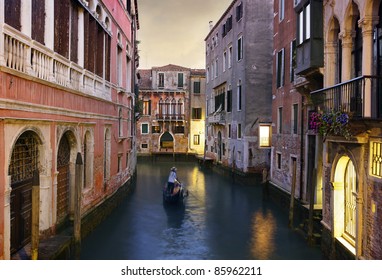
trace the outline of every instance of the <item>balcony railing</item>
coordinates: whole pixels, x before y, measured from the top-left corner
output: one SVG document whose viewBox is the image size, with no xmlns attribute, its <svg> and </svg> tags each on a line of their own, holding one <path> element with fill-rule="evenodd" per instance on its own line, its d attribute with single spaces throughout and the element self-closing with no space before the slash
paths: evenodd
<svg viewBox="0 0 382 280">
<path fill-rule="evenodd" d="M 159 121 L 180 121 L 184 120 L 184 114 L 156 114 L 156 119 Z"/>
<path fill-rule="evenodd" d="M 107 100 L 111 100 L 111 83 L 65 58 L 46 47 L 33 40 L 11 27 L 4 25 L 3 30 L 2 39 L 4 43 L 0 50 L 0 65 L 36 78 L 50 82 L 69 89 L 78 91 Z"/>
<path fill-rule="evenodd" d="M 352 118 L 382 118 L 382 77 L 372 76 L 361 76 L 340 84 L 330 87 L 311 92 L 311 96 L 312 102 L 325 112 L 334 111 L 340 111 L 348 114 Z"/>
<path fill-rule="evenodd" d="M 226 122 L 226 120 L 225 115 L 226 115 L 224 111 L 216 113 L 215 113 L 209 116 L 208 117 L 208 123 L 213 124 L 225 124 Z"/>
</svg>

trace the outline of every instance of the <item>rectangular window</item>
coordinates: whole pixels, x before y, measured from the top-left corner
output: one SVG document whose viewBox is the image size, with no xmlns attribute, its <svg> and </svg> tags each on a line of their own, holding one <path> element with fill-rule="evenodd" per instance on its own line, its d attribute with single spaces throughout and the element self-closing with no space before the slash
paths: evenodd
<svg viewBox="0 0 382 280">
<path fill-rule="evenodd" d="M 178 88 L 183 88 L 183 84 L 184 86 L 183 81 L 183 73 L 178 73 Z"/>
<path fill-rule="evenodd" d="M 228 138 L 231 138 L 231 124 L 228 124 Z"/>
<path fill-rule="evenodd" d="M 151 115 L 151 100 L 144 100 L 143 103 L 143 115 Z"/>
<path fill-rule="evenodd" d="M 310 31 L 311 25 L 310 20 L 311 22 L 310 11 L 310 4 L 307 4 L 298 14 L 298 37 L 299 39 L 298 44 L 301 44 L 306 40 L 310 39 Z"/>
<path fill-rule="evenodd" d="M 243 16 L 243 6 L 242 1 L 236 8 L 236 21 L 239 21 Z"/>
<path fill-rule="evenodd" d="M 292 132 L 293 134 L 297 134 L 298 132 L 298 104 L 293 104 L 292 109 Z"/>
<path fill-rule="evenodd" d="M 152 133 L 156 133 L 157 134 L 161 132 L 161 127 L 159 126 L 152 126 Z"/>
<path fill-rule="evenodd" d="M 215 62 L 215 79 L 218 75 L 218 59 L 216 59 Z"/>
<path fill-rule="evenodd" d="M 227 107 L 226 111 L 229 112 L 233 111 L 232 110 L 232 90 L 228 90 L 227 93 Z"/>
<path fill-rule="evenodd" d="M 122 86 L 122 49 L 120 45 L 117 45 L 117 77 L 117 84 L 120 86 Z"/>
<path fill-rule="evenodd" d="M 285 11 L 285 5 L 284 0 L 279 0 L 279 21 L 282 21 L 284 19 Z"/>
<path fill-rule="evenodd" d="M 179 134 L 184 134 L 184 126 L 175 126 L 174 129 L 174 133 Z"/>
<path fill-rule="evenodd" d="M 118 173 L 122 171 L 122 154 L 119 154 L 118 157 Z"/>
<path fill-rule="evenodd" d="M 371 174 L 374 176 L 382 178 L 382 143 L 378 142 L 371 142 L 372 148 L 371 154 L 372 152 L 371 159 Z"/>
<path fill-rule="evenodd" d="M 243 59 L 243 37 L 239 37 L 241 38 L 238 38 L 237 43 L 237 61 L 239 61 Z"/>
<path fill-rule="evenodd" d="M 283 108 L 281 107 L 278 108 L 277 125 L 277 133 L 280 134 L 282 133 L 282 128 L 283 118 L 282 114 L 283 116 Z"/>
<path fill-rule="evenodd" d="M 144 134 L 148 134 L 149 132 L 149 125 L 146 123 L 142 124 L 141 125 L 141 133 Z"/>
<path fill-rule="evenodd" d="M 292 82 L 294 81 L 294 77 L 295 75 L 294 71 L 296 64 L 296 40 L 293 40 L 290 44 L 290 82 Z"/>
<path fill-rule="evenodd" d="M 261 124 L 259 127 L 259 146 L 262 147 L 271 147 L 271 125 L 269 124 Z"/>
<path fill-rule="evenodd" d="M 198 119 L 198 120 L 202 119 L 202 108 L 192 108 L 192 119 Z"/>
<path fill-rule="evenodd" d="M 228 56 L 228 68 L 231 68 L 232 66 L 233 50 L 232 46 L 229 47 Z"/>
<path fill-rule="evenodd" d="M 237 110 L 240 111 L 241 111 L 242 107 L 242 88 L 241 81 L 239 81 L 237 88 Z"/>
<path fill-rule="evenodd" d="M 193 136 L 194 140 L 193 144 L 196 145 L 200 145 L 200 136 L 201 135 L 198 134 L 194 135 L 194 138 Z"/>
<path fill-rule="evenodd" d="M 238 124 L 237 137 L 239 139 L 241 139 L 242 135 L 242 133 L 241 124 Z"/>
<path fill-rule="evenodd" d="M 158 88 L 164 88 L 164 73 L 158 73 Z"/>
<path fill-rule="evenodd" d="M 276 68 L 277 88 L 284 86 L 285 66 L 284 60 L 285 54 L 285 50 L 284 48 L 278 52 L 277 55 Z"/>
<path fill-rule="evenodd" d="M 146 143 L 142 143 L 141 146 L 142 149 L 147 149 L 148 148 L 148 144 Z"/>
<path fill-rule="evenodd" d="M 194 81 L 193 86 L 193 93 L 195 94 L 199 94 L 201 93 L 200 88 L 200 81 Z"/>
<path fill-rule="evenodd" d="M 299 33 L 299 44 L 301 44 L 304 40 L 304 14 L 302 10 L 298 15 L 299 29 L 298 27 Z"/>
<path fill-rule="evenodd" d="M 276 153 L 276 166 L 278 170 L 281 170 L 282 163 L 281 160 L 281 153 Z"/>
<path fill-rule="evenodd" d="M 227 58 L 227 53 L 226 50 L 223 54 L 223 72 L 227 71 L 226 70 Z"/>
</svg>

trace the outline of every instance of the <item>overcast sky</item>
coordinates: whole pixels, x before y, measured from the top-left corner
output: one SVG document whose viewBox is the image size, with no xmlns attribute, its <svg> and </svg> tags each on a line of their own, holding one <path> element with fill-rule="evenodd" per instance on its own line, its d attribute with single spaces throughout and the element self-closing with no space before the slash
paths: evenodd
<svg viewBox="0 0 382 280">
<path fill-rule="evenodd" d="M 229 6 L 232 0 L 138 0 L 138 9 L 140 25 L 137 37 L 140 42 L 138 46 L 140 57 L 140 69 L 148 69 L 152 67 L 172 64 L 192 68 L 205 68 L 205 48 L 204 40 L 208 34 L 209 30 L 209 21 L 216 23 L 224 12 Z"/>
</svg>

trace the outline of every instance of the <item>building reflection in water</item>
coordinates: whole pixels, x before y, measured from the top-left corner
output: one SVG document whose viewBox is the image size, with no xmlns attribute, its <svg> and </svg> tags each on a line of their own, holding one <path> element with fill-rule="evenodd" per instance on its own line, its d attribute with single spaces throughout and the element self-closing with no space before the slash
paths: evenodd
<svg viewBox="0 0 382 280">
<path fill-rule="evenodd" d="M 275 250 L 275 240 L 276 224 L 275 219 L 271 211 L 268 210 L 264 211 L 258 211 L 254 213 L 251 220 L 252 224 L 251 229 L 252 227 L 251 246 L 251 253 L 254 259 L 263 259 L 261 260 L 269 259 L 273 254 Z"/>
</svg>

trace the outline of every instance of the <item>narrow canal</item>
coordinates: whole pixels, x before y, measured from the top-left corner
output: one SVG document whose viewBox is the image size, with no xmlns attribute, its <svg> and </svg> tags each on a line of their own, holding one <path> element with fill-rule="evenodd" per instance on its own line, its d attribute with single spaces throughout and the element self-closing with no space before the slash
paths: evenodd
<svg viewBox="0 0 382 280">
<path fill-rule="evenodd" d="M 233 182 L 231 178 L 219 175 L 210 170 L 201 170 L 196 162 L 138 162 L 137 171 L 137 181 L 134 190 L 116 210 L 87 237 L 82 242 L 81 259 L 131 260 L 200 260 L 271 259 L 275 260 L 290 259 L 304 259 L 313 260 L 322 258 L 319 248 L 309 247 L 303 237 L 288 227 L 288 214 L 271 202 L 263 193 L 263 187 L 260 183 L 255 186 L 246 186 Z M 189 191 L 189 195 L 185 200 L 184 206 L 163 204 L 161 191 L 167 179 L 170 169 L 175 164 L 179 179 Z"/>
</svg>

